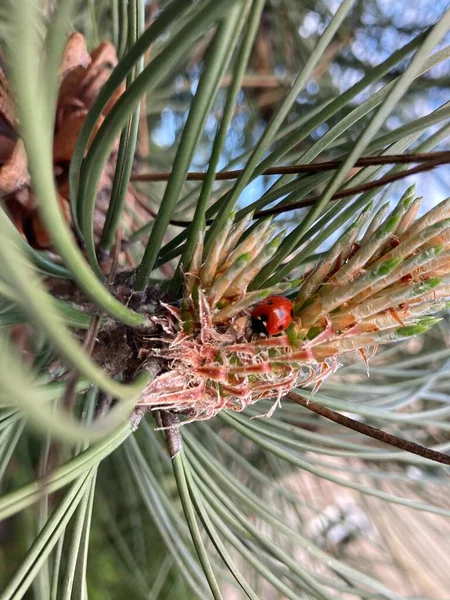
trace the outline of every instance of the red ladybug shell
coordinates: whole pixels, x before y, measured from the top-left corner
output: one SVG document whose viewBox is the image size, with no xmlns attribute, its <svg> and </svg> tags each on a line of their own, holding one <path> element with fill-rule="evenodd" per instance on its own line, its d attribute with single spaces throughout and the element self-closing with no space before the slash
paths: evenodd
<svg viewBox="0 0 450 600">
<path fill-rule="evenodd" d="M 289 326 L 292 321 L 294 315 L 293 310 L 293 304 L 288 298 L 280 296 L 271 296 L 259 303 L 253 310 L 251 314 L 252 328 L 255 333 L 264 333 L 267 335 L 274 335 L 283 331 Z"/>
</svg>

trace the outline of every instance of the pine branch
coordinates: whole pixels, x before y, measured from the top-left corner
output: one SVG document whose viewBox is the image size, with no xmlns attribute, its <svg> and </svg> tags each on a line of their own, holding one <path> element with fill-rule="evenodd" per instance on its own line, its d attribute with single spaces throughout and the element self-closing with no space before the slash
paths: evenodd
<svg viewBox="0 0 450 600">
<path fill-rule="evenodd" d="M 396 164 L 425 163 L 431 162 L 441 164 L 446 164 L 450 163 L 450 151 L 440 151 L 438 152 L 401 154 L 397 155 L 385 156 L 362 157 L 355 163 L 354 167 L 361 167 Z M 343 161 L 328 161 L 324 162 L 271 167 L 260 174 L 261 175 L 314 174 L 337 169 L 343 164 Z M 168 181 L 172 172 L 157 172 L 155 173 L 142 173 L 132 175 L 131 180 L 136 181 L 145 182 Z M 241 174 L 243 170 L 229 170 L 216 173 L 215 180 L 220 181 L 237 179 Z M 203 181 L 206 176 L 206 172 L 189 172 L 187 175 L 187 181 Z"/>
<path fill-rule="evenodd" d="M 410 169 L 383 177 L 375 181 L 348 188 L 338 192 L 331 197 L 330 201 L 333 201 L 363 193 L 403 179 L 413 175 L 431 170 L 449 163 L 450 161 L 450 152 L 436 152 L 429 155 L 446 155 L 433 160 L 426 160 L 417 166 Z M 314 196 L 297 202 L 264 210 L 256 211 L 254 215 L 254 219 L 260 219 L 284 213 L 313 205 L 320 200 L 320 196 Z M 191 221 L 172 219 L 169 224 L 181 227 L 186 227 L 190 225 Z M 207 225 L 211 224 L 214 220 L 208 220 Z M 297 165 L 297 167 L 305 167 L 308 165 Z M 399 160 L 397 164 L 402 164 Z M 292 167 L 282 167 L 288 169 Z M 155 215 L 149 210 L 150 214 Z M 320 165 L 325 163 L 317 163 Z"/>
<path fill-rule="evenodd" d="M 364 423 L 359 422 L 351 418 L 334 411 L 311 400 L 305 398 L 294 392 L 289 392 L 287 396 L 290 400 L 319 415 L 336 423 L 364 435 L 405 451 L 445 465 L 450 465 L 450 456 L 404 439 Z"/>
</svg>

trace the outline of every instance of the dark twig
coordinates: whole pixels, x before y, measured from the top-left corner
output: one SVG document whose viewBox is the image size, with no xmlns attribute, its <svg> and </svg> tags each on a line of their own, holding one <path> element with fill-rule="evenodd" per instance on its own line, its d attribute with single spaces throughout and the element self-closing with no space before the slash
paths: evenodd
<svg viewBox="0 0 450 600">
<path fill-rule="evenodd" d="M 76 387 L 79 377 L 78 371 L 74 368 L 72 368 L 69 374 L 62 402 L 65 407 L 70 410 L 74 405 L 76 397 Z M 89 357 L 92 353 L 99 330 L 101 321 L 100 315 L 95 315 L 92 319 L 83 341 L 83 350 Z"/>
<path fill-rule="evenodd" d="M 179 416 L 169 411 L 162 410 L 160 414 L 161 423 L 165 434 L 167 445 L 171 459 L 172 459 L 182 450 L 182 441 L 179 429 Z"/>
<path fill-rule="evenodd" d="M 107 278 L 107 282 L 106 282 L 108 286 L 113 283 L 117 273 L 121 251 L 122 241 L 122 231 L 118 228 L 115 235 L 115 241 L 113 249 L 112 262 L 111 266 L 110 271 Z"/>
<path fill-rule="evenodd" d="M 428 162 L 435 162 L 439 161 L 439 164 L 446 164 L 450 163 L 450 151 L 438 151 L 440 152 L 420 153 L 414 153 L 384 156 L 363 157 L 356 161 L 354 167 L 362 167 L 395 164 L 404 164 Z M 344 162 L 336 160 L 314 163 L 283 166 L 272 167 L 265 170 L 260 175 L 313 174 L 331 170 L 338 169 Z M 131 181 L 168 181 L 171 175 L 171 172 L 161 172 L 157 173 L 148 173 L 132 174 Z M 236 179 L 241 175 L 242 170 L 218 171 L 215 176 L 215 181 L 231 180 Z M 206 177 L 206 172 L 189 172 L 187 175 L 187 181 L 201 181 Z"/>
<path fill-rule="evenodd" d="M 375 181 L 342 190 L 334 194 L 329 200 L 332 201 L 351 196 L 375 189 L 416 174 L 428 171 L 449 163 L 438 160 L 426 160 L 417 166 L 410 169 L 383 177 Z M 314 196 L 297 202 L 275 207 L 270 209 L 256 211 L 254 215 L 254 219 L 259 219 L 280 214 L 294 210 L 314 205 L 320 200 L 320 196 Z M 169 224 L 181 227 L 186 227 L 190 225 L 191 221 L 172 219 Z M 450 156 L 450 153 L 432 153 L 435 154 L 446 154 Z M 213 220 L 208 220 L 207 225 L 211 224 Z"/>
<path fill-rule="evenodd" d="M 447 163 L 428 161 L 424 163 L 405 171 L 386 176 L 375 181 L 342 190 L 333 195 L 330 200 L 332 201 L 362 193 L 385 185 L 419 173 L 431 170 Z M 313 205 L 320 200 L 320 196 L 315 196 L 298 202 L 265 210 L 255 212 L 254 218 L 257 219 L 275 215 Z"/>
<path fill-rule="evenodd" d="M 89 357 L 93 351 L 97 336 L 100 330 L 102 313 L 98 312 L 92 319 L 83 341 L 83 349 Z M 70 372 L 68 377 L 63 399 L 63 404 L 66 408 L 71 409 L 75 403 L 76 397 L 76 386 L 79 378 L 79 374 L 77 370 L 73 368 Z M 115 244 L 113 250 L 113 256 L 111 268 L 106 282 L 109 286 L 114 279 L 118 268 L 121 246 L 121 234 L 119 228 L 116 233 Z"/>
<path fill-rule="evenodd" d="M 294 392 L 288 392 L 287 398 L 309 410 L 326 418 L 338 424 L 353 430 L 363 435 L 370 437 L 388 445 L 396 447 L 402 450 L 445 465 L 450 465 L 450 456 L 396 436 L 364 423 L 359 422 L 349 417 L 345 416 L 304 397 Z"/>
</svg>

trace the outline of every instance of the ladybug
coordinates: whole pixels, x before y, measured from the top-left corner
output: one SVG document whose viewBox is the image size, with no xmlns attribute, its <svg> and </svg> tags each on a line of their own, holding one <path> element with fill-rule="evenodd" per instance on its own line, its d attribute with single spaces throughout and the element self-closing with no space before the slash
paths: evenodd
<svg viewBox="0 0 450 600">
<path fill-rule="evenodd" d="M 270 296 L 255 306 L 251 314 L 252 329 L 256 333 L 262 333 L 266 335 L 274 335 L 283 331 L 289 326 L 292 321 L 294 315 L 292 302 L 288 298 L 280 296 Z"/>
</svg>

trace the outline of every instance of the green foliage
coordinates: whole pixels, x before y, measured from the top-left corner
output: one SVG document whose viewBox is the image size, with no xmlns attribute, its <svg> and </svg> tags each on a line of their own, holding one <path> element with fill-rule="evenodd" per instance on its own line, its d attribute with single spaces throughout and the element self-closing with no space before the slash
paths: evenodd
<svg viewBox="0 0 450 600">
<path fill-rule="evenodd" d="M 94 339 L 119 326 L 123 336 L 109 354 L 150 327 L 161 289 L 175 301 L 180 300 L 182 278 L 204 236 L 205 255 L 212 256 L 224 230 L 251 238 L 259 232 L 257 210 L 274 207 L 287 209 L 272 229 L 289 229 L 264 251 L 264 266 L 250 286 L 255 301 L 274 291 L 297 292 L 307 264 L 345 244 L 365 222 L 385 236 L 398 225 L 398 214 L 379 229 L 385 210 L 379 190 L 370 189 L 336 201 L 335 192 L 405 171 L 406 165 L 353 167 L 361 156 L 427 152 L 443 147 L 450 131 L 448 104 L 436 105 L 430 114 L 406 118 L 407 108 L 431 78 L 435 86 L 446 86 L 436 73 L 449 57 L 450 10 L 443 11 L 427 27 L 410 27 L 406 41 L 382 57 L 376 66 L 360 61 L 361 79 L 340 93 L 325 66 L 331 49 L 359 24 L 366 1 L 352 0 L 322 4 L 255 0 L 176 0 L 159 2 L 160 12 L 153 16 L 145 0 L 81 1 L 8 0 L 0 9 L 1 37 L 40 217 L 51 238 L 54 253 L 36 251 L 17 232 L 0 206 L 0 581 L 2 600 L 32 597 L 41 600 L 148 598 L 157 599 L 237 598 L 400 599 L 412 596 L 399 551 L 383 538 L 379 513 L 399 507 L 405 536 L 421 518 L 437 531 L 450 517 L 448 468 L 407 452 L 387 448 L 285 400 L 270 419 L 263 419 L 274 402 L 263 401 L 239 413 L 224 411 L 212 420 L 171 429 L 170 414 L 143 416 L 135 406 L 151 375 L 114 367 L 89 351 L 83 331 L 94 332 Z M 370 380 L 361 361 L 351 360 L 314 393 L 317 403 L 446 454 L 449 450 L 449 322 L 427 316 L 396 331 L 413 339 L 383 348 L 371 361 Z M 85 119 L 70 164 L 71 227 L 62 214 L 54 181 L 53 134 L 59 86 L 58 69 L 68 34 L 76 28 L 84 33 L 91 49 L 104 39 L 113 39 L 120 58 Z M 317 515 L 325 516 L 325 504 L 311 492 L 311 475 L 324 492 L 346 490 L 378 525 L 372 548 L 384 547 L 384 562 L 399 565 L 394 584 L 377 568 L 378 556 L 353 556 L 350 543 L 330 547 L 312 526 Z M 268 22 L 274 33 L 273 62 L 288 70 L 289 84 L 264 120 L 255 95 L 244 86 L 253 69 L 255 44 Z M 102 257 L 111 255 L 118 228 L 135 265 L 125 281 L 132 284 L 131 301 L 123 302 L 102 269 Z M 140 112 L 147 109 L 147 124 L 153 132 L 163 107 L 180 109 L 174 142 L 166 149 L 151 139 L 148 157 L 138 153 Z M 341 165 L 330 171 L 265 179 L 256 200 L 244 196 L 267 168 L 300 162 L 307 165 L 324 156 L 338 159 Z M 105 224 L 98 240 L 94 230 L 100 181 L 118 137 L 119 147 Z M 136 182 L 149 219 L 125 200 L 132 171 L 146 166 L 170 172 L 167 183 Z M 311 39 L 296 35 L 299 25 L 317 7 L 323 26 Z M 233 126 L 241 111 L 247 113 L 242 143 L 230 153 Z M 399 266 L 399 260 L 388 260 L 367 273 L 367 280 L 385 276 Z M 127 88 L 90 139 L 104 109 L 121 83 Z M 241 168 L 235 182 L 215 181 L 216 171 Z M 201 183 L 188 182 L 188 173 L 199 165 L 207 172 Z M 322 97 L 311 97 L 307 83 L 319 77 Z M 357 58 L 344 49 L 335 64 L 354 64 Z M 295 211 L 289 209 L 315 192 L 318 200 Z M 369 535 L 363 526 L 350 530 L 357 542 Z M 27 346 L 19 348 L 17 331 L 26 331 Z M 180 78 L 196 82 L 177 94 Z M 431 278 L 421 289 L 424 294 L 438 282 Z M 423 597 L 433 598 L 434 589 L 424 586 Z M 62 298 L 54 281 L 69 289 Z M 176 221 L 189 222 L 179 231 Z"/>
</svg>

